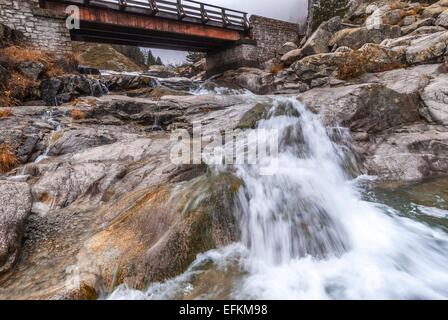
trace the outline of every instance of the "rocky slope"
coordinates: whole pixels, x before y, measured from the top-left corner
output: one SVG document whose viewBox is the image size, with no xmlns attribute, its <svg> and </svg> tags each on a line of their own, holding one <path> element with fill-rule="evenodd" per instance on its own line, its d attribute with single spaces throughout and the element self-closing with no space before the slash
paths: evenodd
<svg viewBox="0 0 448 320">
<path fill-rule="evenodd" d="M 95 44 L 79 42 L 73 42 L 73 49 L 79 56 L 80 65 L 82 65 L 101 70 L 110 70 L 120 72 L 120 71 L 139 72 L 143 71 L 143 68 L 121 53 L 114 49 L 111 45 L 103 44 Z"/>
<path fill-rule="evenodd" d="M 200 83 L 184 78 L 155 79 L 149 75 L 131 76 L 117 75 L 98 77 L 65 76 L 47 79 L 42 85 L 47 88 L 49 105 L 55 97 L 60 106 L 24 106 L 14 108 L 0 118 L 0 145 L 7 145 L 12 162 L 0 175 L 0 298 L 12 299 L 75 298 L 91 299 L 111 292 L 118 284 L 125 283 L 134 288 L 144 288 L 151 282 L 167 279 L 183 272 L 199 253 L 231 243 L 239 238 L 235 196 L 242 182 L 231 174 L 216 174 L 206 165 L 175 165 L 169 159 L 174 142 L 171 138 L 172 129 L 185 129 L 191 133 L 193 123 L 200 122 L 207 142 L 212 133 L 236 128 L 243 129 L 253 128 L 264 117 L 278 94 L 296 97 L 317 114 L 335 139 L 343 132 L 349 133 L 352 141 L 336 141 L 346 144 L 347 152 L 358 162 L 349 168 L 353 175 L 365 174 L 376 175 L 380 180 L 405 182 L 444 176 L 448 170 L 448 31 L 444 20 L 448 10 L 448 1 L 442 0 L 430 6 L 406 2 L 363 1 L 342 19 L 335 18 L 323 23 L 302 46 L 287 44 L 278 50 L 278 58 L 265 65 L 279 65 L 284 69 L 279 71 L 244 68 L 227 72 Z M 95 93 L 86 79 L 111 90 L 112 94 Z"/>
</svg>

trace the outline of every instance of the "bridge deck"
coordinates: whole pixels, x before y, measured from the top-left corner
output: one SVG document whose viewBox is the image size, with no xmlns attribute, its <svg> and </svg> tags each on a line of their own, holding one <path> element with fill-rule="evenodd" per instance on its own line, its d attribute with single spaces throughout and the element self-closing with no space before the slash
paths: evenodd
<svg viewBox="0 0 448 320">
<path fill-rule="evenodd" d="M 250 26 L 246 13 L 210 5 L 190 0 L 175 0 L 169 1 L 160 0 L 41 0 L 41 7 L 63 13 L 67 5 L 73 4 L 78 6 L 80 10 L 81 29 L 70 31 L 72 40 L 132 45 L 177 50 L 200 51 L 212 51 L 220 49 L 244 38 Z"/>
</svg>

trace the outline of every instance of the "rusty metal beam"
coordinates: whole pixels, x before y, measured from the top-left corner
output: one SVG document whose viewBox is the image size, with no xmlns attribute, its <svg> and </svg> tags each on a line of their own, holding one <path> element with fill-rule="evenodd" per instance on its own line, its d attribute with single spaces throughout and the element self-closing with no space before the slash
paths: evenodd
<svg viewBox="0 0 448 320">
<path fill-rule="evenodd" d="M 195 39 L 189 42 L 191 49 L 199 48 L 204 51 L 204 42 L 212 51 L 218 46 L 228 45 L 232 42 L 236 42 L 245 37 L 244 33 L 240 31 L 207 25 L 191 23 L 185 20 L 181 21 L 167 19 L 146 15 L 142 15 L 125 11 L 120 11 L 110 10 L 106 8 L 79 5 L 81 22 L 101 25 L 106 29 L 109 27 L 118 27 L 128 34 L 132 34 L 137 29 L 140 34 L 145 30 L 150 36 L 156 33 L 160 40 L 159 45 L 162 46 L 168 41 L 163 41 L 163 38 L 172 42 L 178 42 L 179 47 L 185 48 L 184 39 Z M 45 0 L 46 8 L 61 13 L 65 11 L 65 4 L 55 0 Z M 150 43 L 156 43 L 158 39 L 154 38 Z M 118 42 L 119 38 L 118 33 L 114 37 Z M 76 30 L 72 30 L 73 34 L 80 33 Z M 126 1 L 121 1 L 124 6 Z"/>
</svg>

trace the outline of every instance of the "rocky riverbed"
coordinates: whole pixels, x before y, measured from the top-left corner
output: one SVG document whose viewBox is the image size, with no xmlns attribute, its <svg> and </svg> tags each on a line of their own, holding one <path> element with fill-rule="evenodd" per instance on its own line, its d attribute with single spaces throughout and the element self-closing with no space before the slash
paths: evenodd
<svg viewBox="0 0 448 320">
<path fill-rule="evenodd" d="M 173 164 L 171 153 L 176 142 L 171 135 L 176 128 L 193 134 L 193 124 L 202 124 L 203 140 L 209 141 L 210 133 L 236 129 L 251 130 L 270 117 L 270 110 L 279 98 L 298 100 L 320 120 L 330 138 L 347 156 L 346 169 L 352 177 L 365 176 L 376 177 L 374 193 L 383 199 L 365 197 L 394 207 L 392 198 L 377 190 L 394 190 L 401 197 L 420 182 L 432 179 L 431 192 L 423 190 L 432 199 L 421 202 L 428 207 L 438 207 L 445 213 L 447 200 L 444 179 L 448 170 L 448 24 L 448 1 L 442 0 L 430 6 L 400 2 L 392 6 L 385 1 L 363 2 L 345 17 L 324 22 L 307 41 L 301 44 L 285 44 L 265 69 L 244 68 L 233 70 L 204 81 L 178 77 L 159 78 L 152 75 L 65 75 L 42 79 L 40 86 L 42 104 L 0 109 L 0 144 L 13 160 L 0 174 L 0 299 L 93 299 L 106 296 L 122 284 L 141 291 L 151 284 L 173 278 L 188 270 L 198 255 L 213 249 L 224 248 L 242 239 L 240 197 L 248 182 L 232 168 L 224 172 L 206 164 Z M 305 117 L 307 113 L 280 109 L 276 116 Z M 441 214 L 432 225 L 446 233 L 446 216 Z M 239 268 L 226 279 L 239 278 L 242 272 Z M 189 297 L 201 297 L 204 293 L 199 281 L 196 290 L 200 293 Z M 282 66 L 280 71 L 273 73 L 272 65 Z M 438 205 L 432 200 L 437 196 L 443 203 Z M 408 198 L 407 203 L 419 202 Z M 212 269 L 211 276 L 219 279 Z"/>
</svg>

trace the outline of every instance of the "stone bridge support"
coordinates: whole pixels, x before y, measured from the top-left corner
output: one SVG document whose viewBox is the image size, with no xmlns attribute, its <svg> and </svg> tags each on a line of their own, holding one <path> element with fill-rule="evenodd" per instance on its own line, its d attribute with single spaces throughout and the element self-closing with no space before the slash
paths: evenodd
<svg viewBox="0 0 448 320">
<path fill-rule="evenodd" d="M 51 51 L 61 56 L 71 52 L 72 48 L 69 30 L 65 26 L 65 15 L 59 15 L 44 9 L 39 8 L 38 0 L 0 0 L 0 22 L 7 26 L 23 33 L 31 46 L 43 50 Z"/>
<path fill-rule="evenodd" d="M 291 41 L 297 43 L 299 42 L 299 25 L 297 24 L 269 18 L 253 15 L 250 19 L 252 30 L 251 28 L 250 40 L 243 39 L 231 47 L 215 52 L 209 52 L 207 55 L 207 75 L 209 76 L 229 70 L 241 67 L 259 67 L 262 63 L 275 57 L 278 49 L 285 43 Z"/>
</svg>

